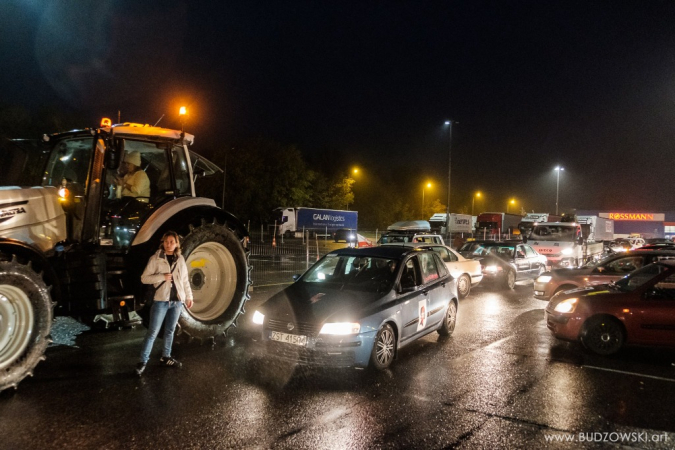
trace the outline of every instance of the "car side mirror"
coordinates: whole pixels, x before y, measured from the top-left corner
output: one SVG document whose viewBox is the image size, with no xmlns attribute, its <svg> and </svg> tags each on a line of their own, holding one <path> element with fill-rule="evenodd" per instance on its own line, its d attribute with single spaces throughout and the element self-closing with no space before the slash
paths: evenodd
<svg viewBox="0 0 675 450">
<path fill-rule="evenodd" d="M 528 239 L 527 236 L 523 235 L 522 236 L 522 241 L 525 245 L 526 244 Z"/>
<path fill-rule="evenodd" d="M 398 293 L 400 294 L 409 293 L 407 292 L 412 292 L 417 288 L 414 286 L 408 286 L 406 287 L 399 285 Z"/>
<path fill-rule="evenodd" d="M 293 280 L 296 281 L 302 276 L 299 274 L 294 274 L 292 277 Z"/>
<path fill-rule="evenodd" d="M 579 246 L 584 244 L 584 238 L 581 236 L 579 236 L 577 241 Z"/>
</svg>

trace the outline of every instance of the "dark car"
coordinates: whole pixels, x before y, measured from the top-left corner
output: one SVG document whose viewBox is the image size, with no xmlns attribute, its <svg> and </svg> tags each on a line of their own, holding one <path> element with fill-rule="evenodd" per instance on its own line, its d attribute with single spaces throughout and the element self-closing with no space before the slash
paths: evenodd
<svg viewBox="0 0 675 450">
<path fill-rule="evenodd" d="M 540 276 L 534 282 L 534 297 L 541 300 L 548 300 L 558 292 L 585 286 L 604 284 L 618 280 L 629 273 L 650 263 L 668 259 L 675 259 L 675 250 L 646 250 L 641 249 L 611 255 L 600 261 L 590 263 L 580 268 L 564 269 L 555 269 Z"/>
<path fill-rule="evenodd" d="M 449 335 L 454 331 L 458 302 L 456 283 L 438 254 L 432 251 L 397 246 L 357 249 L 347 248 L 334 251 L 325 256 L 300 277 L 297 281 L 266 301 L 254 312 L 253 323 L 261 326 L 261 339 L 267 356 L 300 364 L 339 367 L 371 367 L 383 369 L 389 366 L 400 348 L 434 331 L 442 335 Z"/>
<path fill-rule="evenodd" d="M 465 243 L 460 249 L 460 254 L 467 258 L 480 260 L 484 283 L 492 282 L 496 285 L 500 285 L 508 289 L 514 289 L 516 281 L 527 280 L 533 280 L 546 271 L 547 260 L 545 256 L 538 253 L 530 246 L 519 241 L 475 241 Z"/>
<path fill-rule="evenodd" d="M 575 289 L 557 294 L 549 302 L 545 310 L 545 317 L 547 326 L 556 338 L 569 341 L 581 341 L 586 348 L 598 354 L 607 355 L 618 352 L 624 344 L 675 346 L 675 261 L 662 261 L 647 265 L 612 283 Z"/>
<path fill-rule="evenodd" d="M 333 232 L 333 238 L 335 243 L 342 241 L 346 242 L 350 244 L 353 244 L 357 242 L 357 234 L 356 230 L 350 229 L 342 228 Z"/>
</svg>

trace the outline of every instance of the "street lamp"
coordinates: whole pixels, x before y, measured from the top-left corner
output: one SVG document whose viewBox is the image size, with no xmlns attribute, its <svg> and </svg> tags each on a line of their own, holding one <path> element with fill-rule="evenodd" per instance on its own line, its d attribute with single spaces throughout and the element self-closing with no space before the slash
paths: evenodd
<svg viewBox="0 0 675 450">
<path fill-rule="evenodd" d="M 446 229 L 446 235 L 449 230 L 450 218 L 450 204 L 451 182 L 451 161 L 452 139 L 452 128 L 453 122 L 454 121 L 450 120 L 445 121 L 445 125 L 448 126 L 448 176 L 447 195 L 446 218 L 446 223 L 448 226 Z M 455 123 L 459 122 L 454 122 Z"/>
<path fill-rule="evenodd" d="M 509 213 L 509 206 L 511 205 L 515 205 L 516 202 L 515 199 L 511 199 L 508 203 L 507 201 L 507 213 Z"/>
<path fill-rule="evenodd" d="M 425 193 L 425 188 L 431 188 L 432 186 L 433 185 L 429 182 L 424 185 L 423 184 L 422 195 L 422 211 L 423 213 Z"/>
<path fill-rule="evenodd" d="M 565 170 L 564 169 L 563 167 L 558 166 L 554 169 L 557 173 L 556 196 L 556 215 L 558 215 L 559 195 L 559 190 L 560 172 Z"/>
<path fill-rule="evenodd" d="M 472 196 L 472 205 L 471 214 L 473 217 L 474 213 L 474 208 L 475 198 L 478 197 L 480 198 L 481 197 L 481 193 L 480 192 L 476 192 L 474 196 Z"/>
</svg>

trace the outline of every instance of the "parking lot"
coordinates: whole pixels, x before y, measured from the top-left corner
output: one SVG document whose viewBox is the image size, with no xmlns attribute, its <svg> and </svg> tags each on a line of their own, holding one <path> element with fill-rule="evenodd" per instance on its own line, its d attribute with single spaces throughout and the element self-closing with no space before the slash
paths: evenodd
<svg viewBox="0 0 675 450">
<path fill-rule="evenodd" d="M 47 350 L 47 359 L 37 367 L 34 377 L 24 380 L 17 391 L 5 391 L 0 397 L 2 448 L 146 448 L 156 446 L 164 448 L 520 448 L 525 447 L 592 448 L 625 445 L 637 448 L 671 448 L 675 433 L 672 417 L 675 412 L 675 352 L 669 350 L 630 348 L 611 358 L 591 355 L 579 346 L 556 341 L 547 330 L 543 313 L 544 302 L 533 299 L 531 283 L 518 284 L 514 291 L 497 291 L 486 285 L 477 286 L 460 304 L 456 332 L 447 340 L 434 333 L 404 348 L 390 369 L 379 373 L 351 370 L 304 369 L 251 357 L 256 335 L 249 318 L 257 305 L 283 286 L 271 284 L 255 287 L 246 312 L 235 331 L 211 345 L 179 344 L 174 354 L 185 363 L 183 369 L 173 370 L 150 364 L 143 379 L 132 374 L 145 329 L 93 332 L 68 319 L 58 321 L 53 331 L 57 342 Z"/>
</svg>

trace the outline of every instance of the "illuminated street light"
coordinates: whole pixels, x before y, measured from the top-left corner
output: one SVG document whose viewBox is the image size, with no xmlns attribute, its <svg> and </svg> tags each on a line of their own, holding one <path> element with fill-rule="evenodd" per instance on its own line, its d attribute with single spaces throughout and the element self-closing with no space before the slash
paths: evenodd
<svg viewBox="0 0 675 450">
<path fill-rule="evenodd" d="M 515 199 L 511 199 L 511 200 L 507 202 L 507 211 L 505 212 L 509 213 L 509 206 L 511 205 L 515 205 L 516 202 Z"/>
<path fill-rule="evenodd" d="M 422 195 L 422 211 L 425 211 L 423 210 L 424 206 L 425 190 L 427 188 L 431 188 L 432 186 L 433 185 L 429 182 L 424 185 L 423 184 Z"/>
<path fill-rule="evenodd" d="M 472 205 L 471 214 L 473 217 L 474 213 L 474 208 L 475 198 L 478 197 L 480 198 L 481 196 L 481 192 L 476 192 L 472 197 Z"/>
<path fill-rule="evenodd" d="M 558 166 L 554 169 L 557 173 L 556 196 L 556 215 L 558 215 L 559 195 L 560 172 L 565 170 L 564 169 L 563 167 Z"/>
</svg>

